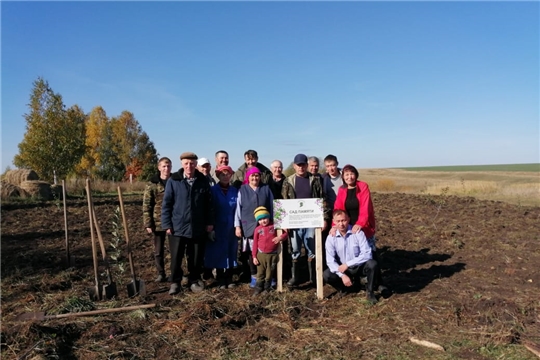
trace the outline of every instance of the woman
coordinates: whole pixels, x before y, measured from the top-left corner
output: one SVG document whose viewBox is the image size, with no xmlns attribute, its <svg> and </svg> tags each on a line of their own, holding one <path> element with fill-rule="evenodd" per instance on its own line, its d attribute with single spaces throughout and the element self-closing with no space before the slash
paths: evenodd
<svg viewBox="0 0 540 360">
<path fill-rule="evenodd" d="M 216 276 L 218 283 L 219 289 L 231 288 L 235 286 L 232 280 L 232 269 L 237 266 L 237 261 L 238 241 L 235 235 L 234 224 L 234 217 L 238 194 L 238 190 L 230 185 L 230 181 L 234 172 L 230 166 L 221 165 L 217 168 L 215 173 L 219 180 L 219 182 L 211 188 L 213 209 L 214 209 L 214 231 L 206 245 L 204 264 L 206 269 L 205 274 L 211 273 L 211 269 L 216 269 Z"/>
<path fill-rule="evenodd" d="M 254 216 L 254 210 L 260 206 L 264 206 L 269 210 L 271 218 L 273 217 L 273 196 L 269 187 L 265 184 L 261 184 L 261 171 L 256 167 L 251 167 L 247 170 L 244 182 L 239 189 L 234 223 L 236 236 L 242 239 L 241 261 L 247 271 L 245 264 L 249 264 L 251 279 L 250 287 L 255 287 L 257 270 L 253 263 L 251 254 L 252 250 L 254 231 L 257 225 L 257 222 Z"/>
<path fill-rule="evenodd" d="M 375 251 L 375 220 L 374 211 L 369 188 L 367 183 L 358 180 L 358 171 L 353 165 L 346 165 L 342 170 L 342 177 L 344 185 L 339 188 L 336 200 L 334 206 L 334 210 L 342 210 L 346 211 L 350 219 L 350 225 L 352 225 L 352 232 L 357 234 L 361 229 L 364 233 L 373 251 Z"/>
</svg>

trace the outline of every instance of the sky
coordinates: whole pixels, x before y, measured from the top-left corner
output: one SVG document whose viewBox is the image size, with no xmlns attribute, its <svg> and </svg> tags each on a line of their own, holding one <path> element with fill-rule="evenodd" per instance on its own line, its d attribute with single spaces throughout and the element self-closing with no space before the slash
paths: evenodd
<svg viewBox="0 0 540 360">
<path fill-rule="evenodd" d="M 233 169 L 242 164 L 245 150 L 256 149 L 260 162 L 268 166 L 276 158 L 287 166 L 298 152 L 322 158 L 329 154 L 337 155 L 340 165 L 350 164 L 362 168 L 531 163 L 540 163 L 539 75 L 539 36 L 540 2 L 530 2 L 201 2 L 1 2 L 1 109 L 2 171 L 10 165 L 26 130 L 25 117 L 34 80 L 42 76 L 54 91 L 61 94 L 66 108 L 76 104 L 88 113 L 96 106 L 102 106 L 110 118 L 126 110 L 132 112 L 161 155 L 173 158 L 173 168 L 179 168 L 179 154 L 188 150 L 213 161 L 216 150 L 227 149 Z"/>
</svg>

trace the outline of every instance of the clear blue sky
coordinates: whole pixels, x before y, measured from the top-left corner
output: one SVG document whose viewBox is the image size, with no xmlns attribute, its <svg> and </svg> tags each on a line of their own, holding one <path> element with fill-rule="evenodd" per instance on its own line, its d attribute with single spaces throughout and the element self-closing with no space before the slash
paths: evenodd
<svg viewBox="0 0 540 360">
<path fill-rule="evenodd" d="M 112 118 L 125 110 L 132 111 L 162 156 L 172 157 L 176 170 L 180 152 L 191 151 L 213 160 L 215 150 L 228 150 L 233 168 L 241 165 L 246 149 L 258 150 L 260 162 L 268 166 L 273 159 L 281 159 L 287 166 L 298 152 L 321 157 L 334 153 L 342 165 L 349 163 L 361 168 L 522 163 L 540 163 L 539 97 L 539 2 L 160 2 L 1 2 L 2 170 L 11 163 L 26 130 L 24 118 L 33 82 L 41 75 L 55 91 L 61 94 L 67 107 L 78 103 L 86 113 L 99 104 Z"/>
</svg>

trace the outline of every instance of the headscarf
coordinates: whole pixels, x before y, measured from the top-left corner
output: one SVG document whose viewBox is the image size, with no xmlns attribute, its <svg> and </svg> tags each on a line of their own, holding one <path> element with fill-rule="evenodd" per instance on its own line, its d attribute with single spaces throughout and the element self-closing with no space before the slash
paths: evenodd
<svg viewBox="0 0 540 360">
<path fill-rule="evenodd" d="M 249 183 L 249 179 L 250 175 L 257 173 L 261 173 L 259 169 L 255 166 L 248 168 L 248 170 L 246 172 L 245 178 L 243 184 L 245 184 Z"/>
</svg>

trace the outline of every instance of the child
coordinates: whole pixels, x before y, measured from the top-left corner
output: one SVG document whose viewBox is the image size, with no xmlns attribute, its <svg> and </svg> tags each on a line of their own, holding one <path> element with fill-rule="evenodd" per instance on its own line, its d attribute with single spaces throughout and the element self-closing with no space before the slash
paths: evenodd
<svg viewBox="0 0 540 360">
<path fill-rule="evenodd" d="M 285 231 L 280 237 L 276 236 L 276 232 L 270 218 L 270 214 L 264 206 L 260 206 L 255 209 L 254 214 L 255 218 L 259 225 L 255 228 L 252 251 L 253 264 L 257 266 L 257 280 L 255 288 L 254 295 L 258 295 L 264 290 L 269 291 L 271 288 L 271 281 L 278 259 L 278 245 L 288 237 Z"/>
</svg>

